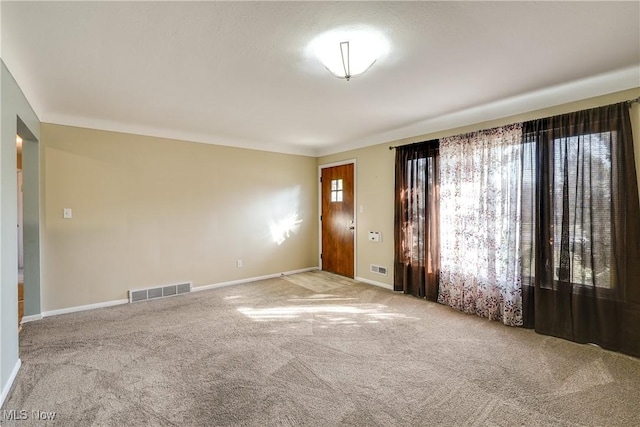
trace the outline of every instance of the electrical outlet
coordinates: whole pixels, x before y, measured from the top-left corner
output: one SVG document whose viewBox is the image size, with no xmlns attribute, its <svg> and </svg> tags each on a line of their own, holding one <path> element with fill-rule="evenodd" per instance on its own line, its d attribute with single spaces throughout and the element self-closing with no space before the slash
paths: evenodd
<svg viewBox="0 0 640 427">
<path fill-rule="evenodd" d="M 381 242 L 382 240 L 382 236 L 380 232 L 374 231 L 369 231 L 368 234 L 368 240 L 372 242 Z"/>
<path fill-rule="evenodd" d="M 237 268 L 242 268 L 243 266 L 243 261 L 240 259 L 238 259 L 237 262 Z"/>
</svg>

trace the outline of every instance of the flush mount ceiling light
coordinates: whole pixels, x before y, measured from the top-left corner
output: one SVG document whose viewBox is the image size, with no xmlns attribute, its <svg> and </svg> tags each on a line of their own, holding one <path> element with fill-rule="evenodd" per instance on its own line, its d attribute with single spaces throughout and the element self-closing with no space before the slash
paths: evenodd
<svg viewBox="0 0 640 427">
<path fill-rule="evenodd" d="M 378 31 L 363 28 L 357 29 L 342 28 L 326 32 L 313 39 L 309 46 L 309 51 L 320 60 L 327 70 L 333 75 L 338 78 L 349 80 L 354 77 L 360 76 L 373 66 L 376 61 L 388 53 L 389 43 Z"/>
</svg>

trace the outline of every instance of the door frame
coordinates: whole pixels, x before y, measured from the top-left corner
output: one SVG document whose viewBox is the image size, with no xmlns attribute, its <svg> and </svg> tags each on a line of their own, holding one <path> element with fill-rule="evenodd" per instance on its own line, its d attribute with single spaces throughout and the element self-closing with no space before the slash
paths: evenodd
<svg viewBox="0 0 640 427">
<path fill-rule="evenodd" d="M 22 154 L 23 224 L 24 298 L 24 312 L 23 323 L 43 318 L 42 317 L 41 260 L 42 228 L 44 221 L 44 213 L 42 209 L 44 197 L 44 177 L 42 170 L 41 155 L 40 151 L 42 147 L 39 141 L 22 120 L 18 116 L 17 121 L 17 133 L 23 140 Z"/>
<path fill-rule="evenodd" d="M 358 277 L 357 264 L 357 244 L 358 222 L 357 214 L 358 210 L 357 205 L 357 164 L 356 159 L 350 159 L 324 164 L 318 165 L 318 175 L 317 179 L 318 191 L 318 228 L 319 244 L 318 263 L 320 270 L 322 270 L 322 260 L 321 256 L 322 252 L 322 222 L 320 218 L 322 214 L 322 183 L 321 185 L 322 169 L 351 164 L 353 164 L 353 172 L 354 176 L 353 183 L 353 214 L 355 230 L 354 231 L 354 245 L 353 249 L 354 271 L 354 278 Z"/>
<path fill-rule="evenodd" d="M 20 168 L 17 172 L 17 176 L 18 208 L 18 248 L 18 269 L 24 269 L 24 238 L 23 203 L 22 183 L 23 181 L 23 172 Z"/>
</svg>

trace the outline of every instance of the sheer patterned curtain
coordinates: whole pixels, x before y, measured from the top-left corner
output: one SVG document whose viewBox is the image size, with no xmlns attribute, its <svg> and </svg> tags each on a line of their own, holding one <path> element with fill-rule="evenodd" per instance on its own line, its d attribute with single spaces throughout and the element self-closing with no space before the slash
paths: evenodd
<svg viewBox="0 0 640 427">
<path fill-rule="evenodd" d="M 395 186 L 394 251 L 394 290 L 435 301 L 438 293 L 439 252 L 438 207 L 438 140 L 425 142 L 396 148 Z"/>
<path fill-rule="evenodd" d="M 524 180 L 522 203 L 523 212 L 537 212 L 522 222 L 523 288 L 525 326 L 534 328 L 538 332 L 584 343 L 593 342 L 610 349 L 640 356 L 640 210 L 628 103 L 621 103 L 530 122 L 524 124 Z"/>
<path fill-rule="evenodd" d="M 520 274 L 520 211 L 522 126 L 516 125 L 503 127 L 440 139 L 440 242 L 441 266 L 438 302 L 445 304 L 467 313 L 472 313 L 511 325 L 522 325 L 522 304 Z"/>
</svg>

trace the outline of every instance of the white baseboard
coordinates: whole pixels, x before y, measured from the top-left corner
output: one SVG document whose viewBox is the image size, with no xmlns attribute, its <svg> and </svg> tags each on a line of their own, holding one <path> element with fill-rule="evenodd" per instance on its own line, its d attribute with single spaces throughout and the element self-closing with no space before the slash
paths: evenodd
<svg viewBox="0 0 640 427">
<path fill-rule="evenodd" d="M 22 324 L 34 321 L 40 320 L 44 317 L 43 316 L 42 314 L 37 314 L 35 315 L 23 316 L 21 323 Z"/>
<path fill-rule="evenodd" d="M 122 299 L 118 300 L 108 301 L 105 302 L 71 307 L 43 312 L 41 316 L 43 317 L 47 317 L 70 313 L 77 312 L 102 308 L 125 304 L 129 303 L 129 299 Z"/>
<path fill-rule="evenodd" d="M 360 277 L 355 277 L 355 280 L 361 282 L 379 287 L 390 290 L 393 290 L 393 286 L 388 284 L 383 283 Z"/>
<path fill-rule="evenodd" d="M 246 283 L 269 279 L 289 275 L 306 272 L 317 270 L 320 268 L 318 267 L 312 267 L 284 272 L 261 276 L 254 277 L 219 283 L 195 287 L 192 288 L 192 292 L 196 292 L 220 288 L 230 286 Z"/>
<path fill-rule="evenodd" d="M 129 303 L 129 299 L 123 299 L 72 307 L 42 312 L 42 314 L 26 316 L 23 317 L 22 322 L 23 323 L 39 320 L 43 318 L 52 316 L 102 308 Z M 318 270 L 320 267 L 311 267 L 302 269 L 249 278 L 207 285 L 196 287 L 192 287 L 191 292 L 197 292 L 202 291 L 251 282 L 262 280 L 311 271 Z"/>
<path fill-rule="evenodd" d="M 6 384 L 2 387 L 2 391 L 0 395 L 0 408 L 3 404 L 10 391 L 14 381 L 17 376 L 19 370 L 21 366 L 21 361 L 18 357 L 18 359 L 11 374 L 7 380 Z"/>
</svg>

